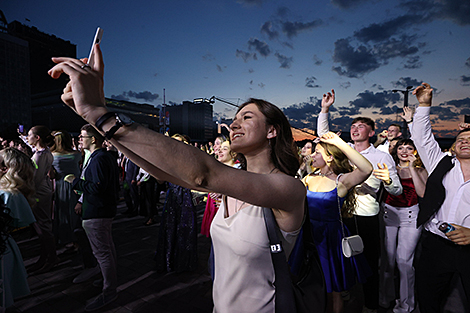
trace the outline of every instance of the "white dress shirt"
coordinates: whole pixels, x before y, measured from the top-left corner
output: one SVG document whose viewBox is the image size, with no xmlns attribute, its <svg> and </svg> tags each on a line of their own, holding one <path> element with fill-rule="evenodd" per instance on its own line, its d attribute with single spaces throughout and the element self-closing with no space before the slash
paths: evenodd
<svg viewBox="0 0 470 313">
<path fill-rule="evenodd" d="M 442 182 L 446 192 L 445 200 L 439 210 L 429 221 L 425 223 L 425 229 L 444 238 L 448 239 L 445 234 L 438 230 L 438 225 L 432 222 L 433 219 L 442 222 L 452 223 L 470 228 L 470 180 L 465 183 L 459 159 L 455 158 L 453 160 L 454 166 L 444 177 Z M 430 175 L 446 153 L 441 151 L 441 149 L 434 137 L 429 116 L 430 112 L 430 107 L 418 107 L 414 116 L 412 132 L 412 139 L 415 138 L 414 143 L 426 169 Z"/>
<path fill-rule="evenodd" d="M 357 206 L 354 214 L 360 216 L 373 216 L 379 214 L 380 206 L 376 199 L 377 192 L 379 191 L 381 181 L 372 174 L 371 174 L 369 178 L 360 185 L 356 186 L 357 197 L 356 195 Z M 378 169 L 377 163 L 381 164 L 385 163 L 389 169 L 390 177 L 393 182 L 389 185 L 384 185 L 386 191 L 393 195 L 400 195 L 403 190 L 400 180 L 397 173 L 395 163 L 390 154 L 380 151 L 371 144 L 368 148 L 360 152 L 372 165 L 374 169 Z M 329 113 L 320 113 L 317 120 L 317 131 L 320 136 L 329 131 L 328 118 Z M 348 143 L 352 147 L 354 148 L 354 144 Z"/>
</svg>

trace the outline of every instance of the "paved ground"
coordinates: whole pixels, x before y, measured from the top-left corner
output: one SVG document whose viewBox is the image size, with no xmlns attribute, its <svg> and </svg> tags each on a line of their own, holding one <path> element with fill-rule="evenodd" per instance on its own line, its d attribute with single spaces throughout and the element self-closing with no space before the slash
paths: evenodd
<svg viewBox="0 0 470 313">
<path fill-rule="evenodd" d="M 143 225 L 145 218 L 140 216 L 129 218 L 121 214 L 127 209 L 123 203 L 118 207 L 118 214 L 113 224 L 113 233 L 118 259 L 118 299 L 97 312 L 116 312 L 120 313 L 131 312 L 157 312 L 161 313 L 172 312 L 207 313 L 212 312 L 211 280 L 207 270 L 207 263 L 210 247 L 210 240 L 204 236 L 199 236 L 198 243 L 199 266 L 195 272 L 175 273 L 157 273 L 153 259 L 158 235 L 158 223 L 148 227 Z M 22 312 L 46 313 L 65 312 L 83 312 L 87 301 L 100 293 L 101 288 L 93 286 L 92 280 L 79 284 L 73 284 L 72 279 L 82 271 L 79 254 L 70 255 L 60 254 L 61 263 L 48 273 L 28 277 L 32 294 L 26 297 L 17 299 L 14 306 L 6 311 L 7 313 Z M 27 266 L 37 260 L 39 244 L 36 236 L 31 238 L 30 231 L 25 231 L 15 235 Z M 351 289 L 350 298 L 345 304 L 345 313 L 362 311 L 362 301 L 363 297 L 360 285 Z M 455 291 L 445 312 L 465 312 L 458 295 Z M 198 226 L 202 219 L 203 205 L 199 211 Z M 378 312 L 391 312 L 391 309 Z M 58 253 L 65 252 L 62 248 Z"/>
</svg>

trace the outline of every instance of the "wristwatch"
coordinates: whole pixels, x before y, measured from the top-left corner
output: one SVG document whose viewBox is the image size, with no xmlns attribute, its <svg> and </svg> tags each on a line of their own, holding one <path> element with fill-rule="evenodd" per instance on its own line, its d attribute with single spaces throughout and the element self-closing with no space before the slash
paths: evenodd
<svg viewBox="0 0 470 313">
<path fill-rule="evenodd" d="M 114 115 L 116 120 L 116 122 L 114 126 L 106 132 L 105 131 L 105 136 L 106 140 L 110 140 L 119 129 L 123 126 L 131 126 L 134 122 L 131 118 L 126 115 L 122 113 L 119 113 L 109 112 L 100 117 L 95 124 L 95 126 L 99 129 L 101 129 L 102 124 L 109 118 Z M 111 113 L 113 114 L 108 114 Z"/>
</svg>

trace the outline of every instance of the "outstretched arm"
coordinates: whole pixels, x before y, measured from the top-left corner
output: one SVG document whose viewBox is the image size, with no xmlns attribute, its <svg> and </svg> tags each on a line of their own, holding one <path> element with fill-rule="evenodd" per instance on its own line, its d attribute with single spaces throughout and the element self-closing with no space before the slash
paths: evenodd
<svg viewBox="0 0 470 313">
<path fill-rule="evenodd" d="M 158 177 L 193 189 L 208 190 L 227 195 L 255 205 L 264 206 L 285 211 L 292 211 L 303 207 L 306 192 L 302 183 L 294 178 L 283 174 L 259 174 L 238 170 L 224 165 L 200 150 L 175 140 L 136 124 L 120 128 L 111 141 L 113 145 L 125 153 L 137 164 L 141 166 L 148 172 Z M 100 47 L 96 45 L 96 60 L 94 68 L 89 68 L 80 60 L 68 58 L 52 58 L 56 65 L 48 72 L 53 78 L 57 78 L 64 73 L 70 77 L 70 81 L 64 90 L 62 100 L 89 123 L 94 126 L 99 117 L 108 112 L 105 104 L 103 88 L 103 78 L 104 66 Z M 101 127 L 105 131 L 109 130 L 115 123 L 114 119 L 109 119 Z"/>
</svg>

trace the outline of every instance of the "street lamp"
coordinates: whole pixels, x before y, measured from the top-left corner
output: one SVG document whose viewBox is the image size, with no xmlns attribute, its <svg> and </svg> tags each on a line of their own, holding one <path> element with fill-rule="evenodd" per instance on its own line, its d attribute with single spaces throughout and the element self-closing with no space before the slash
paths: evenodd
<svg viewBox="0 0 470 313">
<path fill-rule="evenodd" d="M 399 90 L 395 89 L 391 91 L 395 93 L 398 92 L 399 92 L 403 93 L 404 97 L 404 106 L 402 107 L 408 107 L 408 97 L 410 90 L 414 87 L 412 86 L 407 86 L 405 90 Z M 403 125 L 402 130 L 403 138 L 407 138 L 408 136 L 408 129 L 407 124 L 405 120 L 403 120 Z"/>
</svg>

